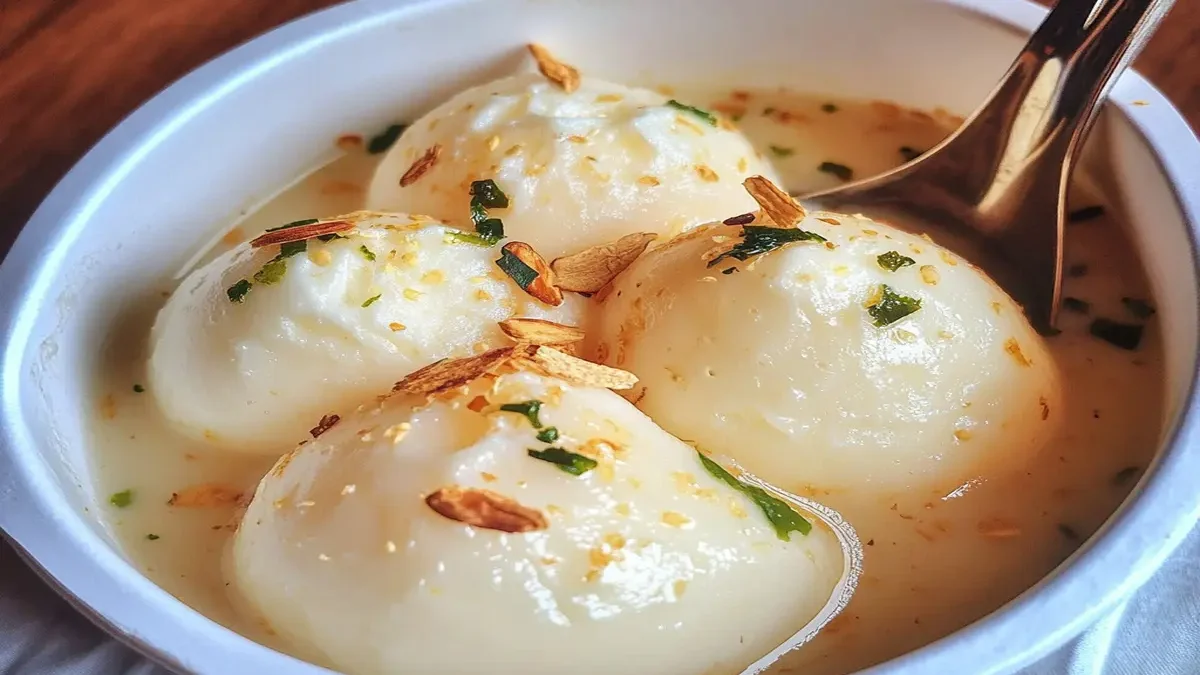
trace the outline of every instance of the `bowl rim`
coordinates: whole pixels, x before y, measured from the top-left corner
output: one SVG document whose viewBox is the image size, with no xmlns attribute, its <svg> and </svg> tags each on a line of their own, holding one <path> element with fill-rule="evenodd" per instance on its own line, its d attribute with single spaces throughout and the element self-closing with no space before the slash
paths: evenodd
<svg viewBox="0 0 1200 675">
<path fill-rule="evenodd" d="M 52 473 L 41 459 L 20 405 L 24 359 L 37 314 L 70 246 L 79 238 L 92 213 L 126 174 L 187 120 L 291 58 L 344 35 L 474 0 L 356 0 L 299 17 L 211 60 L 158 93 L 109 132 L 66 174 L 27 222 L 0 267 L 0 334 L 4 341 L 0 375 L 0 526 L 27 560 L 65 598 L 113 636 L 160 663 L 182 672 L 221 672 L 234 659 L 269 671 L 285 667 L 298 675 L 332 672 L 270 649 L 217 624 L 156 586 L 96 533 L 73 508 L 50 497 L 57 491 Z M 1200 496 L 1190 479 L 1200 471 L 1200 413 L 1193 368 L 1183 410 L 1135 490 L 1083 547 L 1030 589 L 987 616 L 935 642 L 861 672 L 872 674 L 953 672 L 967 662 L 977 665 L 979 673 L 1006 673 L 1033 662 L 1068 641 L 1148 580 L 1200 518 Z M 1200 227 L 1200 142 L 1174 106 L 1138 73 L 1130 71 L 1120 76 L 1107 105 L 1129 123 L 1167 178 L 1185 222 L 1194 272 L 1200 279 L 1197 232 Z M 1047 11 L 1027 0 L 930 0 L 1015 32 L 1032 32 Z M 1140 547 L 1123 546 L 1122 530 L 1136 530 L 1149 545 Z M 1056 629 L 1034 633 L 1026 628 L 1033 618 Z"/>
</svg>

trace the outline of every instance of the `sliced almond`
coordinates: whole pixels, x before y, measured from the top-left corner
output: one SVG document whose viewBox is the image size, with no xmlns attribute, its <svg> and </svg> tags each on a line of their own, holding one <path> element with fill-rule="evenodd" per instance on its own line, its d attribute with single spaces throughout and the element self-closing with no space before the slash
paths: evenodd
<svg viewBox="0 0 1200 675">
<path fill-rule="evenodd" d="M 522 289 L 543 303 L 553 306 L 559 306 L 563 301 L 562 292 L 557 286 L 554 273 L 543 257 L 527 244 L 519 241 L 515 241 L 504 245 L 502 250 L 512 255 L 534 271 L 538 275 Z"/>
<path fill-rule="evenodd" d="M 547 376 L 557 378 L 578 386 L 607 388 L 617 390 L 630 389 L 638 382 L 638 378 L 631 373 L 581 359 L 548 346 L 534 346 L 531 351 L 519 356 L 520 360 L 527 363 L 531 368 Z"/>
<path fill-rule="evenodd" d="M 534 346 L 520 346 L 514 347 L 503 347 L 491 350 L 475 356 L 459 359 L 438 361 L 408 375 L 393 387 L 393 392 L 421 395 L 435 395 L 461 387 L 486 374 L 491 373 L 515 358 L 517 354 L 532 353 Z"/>
<path fill-rule="evenodd" d="M 335 220 L 327 222 L 321 222 L 267 232 L 253 239 L 250 243 L 253 248 L 259 248 L 271 245 L 288 243 L 305 240 L 325 235 L 338 233 L 354 229 L 355 223 L 343 220 Z"/>
<path fill-rule="evenodd" d="M 580 85 L 580 76 L 577 69 L 558 60 L 543 46 L 532 43 L 527 46 L 530 52 L 536 60 L 538 68 L 542 75 L 568 93 L 575 91 Z"/>
<path fill-rule="evenodd" d="M 323 416 L 316 427 L 309 430 L 313 438 L 317 438 L 324 433 L 335 426 L 340 420 L 340 416 L 332 413 Z"/>
<path fill-rule="evenodd" d="M 418 180 L 435 165 L 440 156 L 442 148 L 440 144 L 435 144 L 426 150 L 401 177 L 399 183 L 400 187 L 408 187 Z"/>
<path fill-rule="evenodd" d="M 500 329 L 509 337 L 519 342 L 537 345 L 559 345 L 577 342 L 583 339 L 586 334 L 581 329 L 545 320 L 530 318 L 511 318 L 499 323 Z"/>
<path fill-rule="evenodd" d="M 653 233 L 634 233 L 620 238 L 614 242 L 591 247 L 577 253 L 554 260 L 551 265 L 557 287 L 563 290 L 584 293 L 596 293 L 637 259 L 656 237 Z"/>
<path fill-rule="evenodd" d="M 762 176 L 750 176 L 742 184 L 776 226 L 782 228 L 790 228 L 795 226 L 805 217 L 806 213 L 802 206 L 786 192 Z"/>
<path fill-rule="evenodd" d="M 173 507 L 184 508 L 206 508 L 239 504 L 243 497 L 243 491 L 215 483 L 205 483 L 191 486 L 173 494 L 166 504 Z"/>
<path fill-rule="evenodd" d="M 539 511 L 522 505 L 511 498 L 489 490 L 456 486 L 448 486 L 439 489 L 425 498 L 426 505 L 443 517 L 475 527 L 496 530 L 509 533 L 521 533 L 546 529 L 549 525 L 547 517 Z"/>
</svg>

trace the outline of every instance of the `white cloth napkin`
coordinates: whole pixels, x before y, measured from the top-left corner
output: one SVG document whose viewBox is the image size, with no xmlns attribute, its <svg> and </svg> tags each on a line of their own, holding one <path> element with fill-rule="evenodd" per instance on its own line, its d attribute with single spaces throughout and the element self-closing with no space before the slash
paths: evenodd
<svg viewBox="0 0 1200 675">
<path fill-rule="evenodd" d="M 1020 675 L 1195 675 L 1200 672 L 1200 529 L 1196 530 L 1148 585 L 1075 640 Z M 0 675 L 169 675 L 167 671 L 108 637 L 70 607 L 29 570 L 8 545 L 0 539 Z"/>
</svg>

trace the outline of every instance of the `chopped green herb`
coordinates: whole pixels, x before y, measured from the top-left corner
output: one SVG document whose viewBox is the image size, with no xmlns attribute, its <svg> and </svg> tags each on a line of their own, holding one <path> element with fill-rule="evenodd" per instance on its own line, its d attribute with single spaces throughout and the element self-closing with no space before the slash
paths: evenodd
<svg viewBox="0 0 1200 675">
<path fill-rule="evenodd" d="M 341 239 L 345 237 L 338 233 L 329 233 L 331 234 L 321 235 L 315 238 L 322 242 L 327 242 L 331 241 L 335 239 Z"/>
<path fill-rule="evenodd" d="M 488 218 L 476 224 L 476 232 L 483 238 L 490 241 L 494 244 L 504 238 L 504 229 L 502 220 L 498 218 Z"/>
<path fill-rule="evenodd" d="M 559 438 L 559 432 L 556 427 L 548 427 L 538 432 L 536 436 L 538 440 L 547 443 L 551 443 L 555 441 Z"/>
<path fill-rule="evenodd" d="M 769 147 L 771 151 L 775 156 L 780 157 L 787 157 L 793 155 L 795 151 L 791 148 L 783 147 L 774 145 L 770 145 Z"/>
<path fill-rule="evenodd" d="M 832 103 L 825 103 L 821 105 L 821 110 L 826 113 L 835 113 L 839 110 L 838 106 Z"/>
<path fill-rule="evenodd" d="M 1067 218 L 1068 222 L 1081 222 L 1095 219 L 1105 215 L 1105 208 L 1101 205 L 1094 205 L 1081 208 L 1068 213 Z"/>
<path fill-rule="evenodd" d="M 812 525 L 785 502 L 772 496 L 760 487 L 740 481 L 718 464 L 698 451 L 698 456 L 702 464 L 709 474 L 749 497 L 762 511 L 774 528 L 779 539 L 790 542 L 790 533 L 794 531 L 806 536 L 811 531 Z"/>
<path fill-rule="evenodd" d="M 577 476 L 584 474 L 593 469 L 598 465 L 597 461 L 582 455 L 557 447 L 550 447 L 543 450 L 528 449 L 528 456 L 554 464 L 561 470 L 570 474 Z"/>
<path fill-rule="evenodd" d="M 764 116 L 769 116 L 775 113 L 776 109 L 772 107 L 767 107 L 763 109 L 762 114 Z"/>
<path fill-rule="evenodd" d="M 1120 486 L 1126 484 L 1140 472 L 1140 467 L 1134 466 L 1129 466 L 1122 469 L 1115 474 L 1112 479 L 1113 485 Z"/>
<path fill-rule="evenodd" d="M 1156 313 L 1155 308 L 1145 301 L 1140 299 L 1127 297 L 1123 297 L 1121 302 L 1132 315 L 1140 319 L 1148 319 Z"/>
<path fill-rule="evenodd" d="M 472 181 L 469 192 L 472 197 L 473 204 L 477 203 L 486 208 L 507 208 L 509 205 L 509 200 L 507 196 L 492 179 L 484 179 L 486 180 Z"/>
<path fill-rule="evenodd" d="M 501 257 L 495 261 L 498 266 L 523 289 L 527 289 L 530 284 L 538 277 L 538 273 L 532 268 L 527 265 L 516 256 L 507 250 L 502 250 Z"/>
<path fill-rule="evenodd" d="M 381 293 L 376 295 L 369 298 L 362 303 L 361 307 L 366 308 L 370 306 L 380 299 L 382 294 Z"/>
<path fill-rule="evenodd" d="M 1069 266 L 1067 272 L 1068 276 L 1075 278 L 1080 278 L 1085 276 L 1088 274 L 1089 268 L 1087 264 L 1076 264 Z"/>
<path fill-rule="evenodd" d="M 818 170 L 822 172 L 831 174 L 844 181 L 850 181 L 853 176 L 853 170 L 849 167 L 835 162 L 825 161 L 818 166 Z"/>
<path fill-rule="evenodd" d="M 734 273 L 740 271 L 735 267 L 731 267 L 729 268 L 724 269 L 726 270 L 722 270 L 722 274 L 726 275 L 730 275 Z"/>
<path fill-rule="evenodd" d="M 280 226 L 266 229 L 265 232 L 271 232 L 293 228 L 307 225 L 317 223 L 318 219 L 306 219 L 294 221 Z"/>
<path fill-rule="evenodd" d="M 742 240 L 729 250 L 716 257 L 707 264 L 710 269 L 726 258 L 733 258 L 740 261 L 745 261 L 754 256 L 769 252 L 790 243 L 805 241 L 823 242 L 827 240 L 820 235 L 796 228 L 782 228 L 762 226 L 744 225 L 741 235 Z"/>
<path fill-rule="evenodd" d="M 130 488 L 122 491 L 114 493 L 109 497 L 109 501 L 114 507 L 123 508 L 130 506 L 133 500 L 134 493 Z"/>
<path fill-rule="evenodd" d="M 896 322 L 917 311 L 922 307 L 919 299 L 905 296 L 898 294 L 889 286 L 885 284 L 881 286 L 879 299 L 867 309 L 876 327 L 884 327 Z"/>
<path fill-rule="evenodd" d="M 470 206 L 471 217 L 472 223 L 477 224 L 487 219 L 488 216 L 486 207 L 472 199 Z"/>
<path fill-rule="evenodd" d="M 1089 329 L 1092 335 L 1122 349 L 1134 350 L 1138 348 L 1143 332 L 1143 326 L 1123 323 L 1104 318 L 1096 318 L 1092 323 Z"/>
<path fill-rule="evenodd" d="M 286 242 L 280 245 L 280 252 L 277 257 L 277 259 L 287 258 L 305 252 L 307 249 L 307 240 L 300 240 L 302 241 Z"/>
<path fill-rule="evenodd" d="M 139 384 L 134 384 L 133 387 L 133 391 L 136 393 L 143 393 L 145 392 L 145 388 L 143 385 Z"/>
<path fill-rule="evenodd" d="M 284 276 L 286 272 L 286 260 L 280 257 L 276 257 L 263 265 L 261 269 L 254 274 L 253 278 L 255 282 L 265 285 L 272 285 L 279 282 Z"/>
<path fill-rule="evenodd" d="M 376 254 L 372 251 L 365 245 L 360 245 L 359 250 L 362 255 L 369 261 L 373 262 L 376 261 Z"/>
<path fill-rule="evenodd" d="M 909 146 L 901 146 L 899 149 L 899 153 L 906 162 L 911 162 L 927 152 L 925 151 L 918 150 Z"/>
<path fill-rule="evenodd" d="M 470 244 L 483 247 L 492 247 L 497 241 L 477 234 L 462 232 L 453 232 L 446 232 L 446 236 L 451 242 L 458 243 Z"/>
<path fill-rule="evenodd" d="M 227 295 L 230 301 L 234 303 L 240 303 L 244 302 L 245 297 L 250 290 L 252 285 L 247 279 L 241 279 L 227 289 Z"/>
<path fill-rule="evenodd" d="M 893 250 L 877 256 L 877 263 L 884 269 L 894 272 L 903 267 L 915 264 L 915 260 L 909 257 L 903 255 Z"/>
<path fill-rule="evenodd" d="M 161 538 L 160 537 L 160 536 L 156 534 L 151 533 L 146 535 L 146 539 L 150 541 L 155 541 Z"/>
<path fill-rule="evenodd" d="M 539 415 L 542 402 L 538 400 L 532 400 L 521 403 L 513 403 L 501 405 L 499 410 L 507 412 L 514 412 L 525 416 L 535 429 L 542 429 L 543 425 L 539 419 Z"/>
<path fill-rule="evenodd" d="M 1064 297 L 1062 301 L 1063 308 L 1081 314 L 1088 314 L 1090 310 L 1090 303 L 1074 297 Z"/>
<path fill-rule="evenodd" d="M 1060 522 L 1057 526 L 1059 533 L 1066 538 L 1070 540 L 1076 541 L 1080 539 L 1079 535 L 1073 528 L 1068 525 Z"/>
<path fill-rule="evenodd" d="M 712 126 L 716 126 L 718 122 L 717 118 L 712 114 L 702 109 L 684 104 L 676 100 L 672 99 L 666 103 L 666 105 L 682 111 L 688 112 L 700 118 Z"/>
<path fill-rule="evenodd" d="M 367 149 L 370 154 L 379 154 L 385 152 L 396 142 L 407 127 L 402 124 L 392 124 L 383 131 L 370 139 L 367 145 Z"/>
</svg>

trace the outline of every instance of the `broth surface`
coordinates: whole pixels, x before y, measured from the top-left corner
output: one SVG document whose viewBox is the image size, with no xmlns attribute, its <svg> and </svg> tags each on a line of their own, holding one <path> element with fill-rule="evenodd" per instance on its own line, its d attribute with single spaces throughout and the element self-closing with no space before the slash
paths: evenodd
<svg viewBox="0 0 1200 675">
<path fill-rule="evenodd" d="M 846 491 L 805 494 L 841 512 L 854 525 L 865 548 L 864 572 L 856 595 L 846 610 L 809 645 L 783 659 L 772 671 L 829 675 L 854 671 L 927 644 L 989 613 L 1037 582 L 1070 554 L 1103 523 L 1128 493 L 1154 452 L 1162 419 L 1162 357 L 1157 322 L 1136 319 L 1124 298 L 1150 300 L 1140 263 L 1110 204 L 1097 216 L 1069 225 L 1064 296 L 1087 302 L 1087 312 L 1064 310 L 1060 316 L 1060 334 L 1047 340 L 1064 382 L 1065 421 L 1057 438 L 1024 473 L 934 492 L 867 496 Z M 221 561 L 237 513 L 232 505 L 194 509 L 167 505 L 173 494 L 196 484 L 213 483 L 250 491 L 275 460 L 215 452 L 170 430 L 145 387 L 150 328 L 163 299 L 158 298 L 107 340 L 92 383 L 98 403 L 94 424 L 93 474 L 104 520 L 135 565 L 153 581 L 201 613 L 256 640 L 286 651 L 266 629 L 239 618 L 227 597 Z M 677 96 L 721 111 L 736 121 L 758 150 L 774 162 L 789 189 L 798 193 L 832 186 L 841 181 L 830 163 L 849 169 L 856 178 L 879 173 L 936 144 L 959 119 L 945 112 L 921 113 L 881 102 L 835 101 L 787 92 L 730 93 Z M 205 261 L 265 229 L 298 219 L 344 213 L 359 208 L 378 155 L 348 148 L 343 157 L 300 179 L 226 232 L 201 259 Z M 1095 316 L 1148 325 L 1139 349 L 1127 352 L 1089 334 L 1089 325 Z M 1103 204 L 1083 180 L 1072 190 L 1073 209 Z M 108 496 L 130 490 L 129 506 L 115 507 Z M 162 290 L 170 291 L 179 280 L 164 280 Z M 779 486 L 803 494 L 800 486 Z"/>
</svg>

